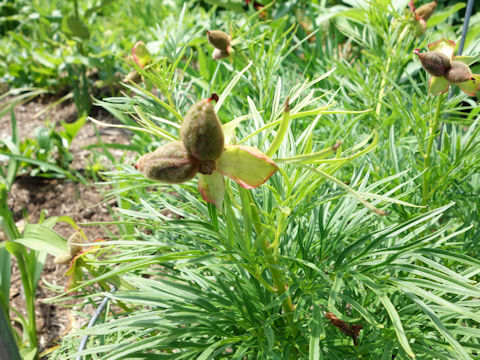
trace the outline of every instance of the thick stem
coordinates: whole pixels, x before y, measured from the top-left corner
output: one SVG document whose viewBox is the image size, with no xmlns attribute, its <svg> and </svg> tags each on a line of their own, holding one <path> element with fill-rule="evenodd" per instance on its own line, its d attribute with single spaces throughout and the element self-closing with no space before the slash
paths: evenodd
<svg viewBox="0 0 480 360">
<path fill-rule="evenodd" d="M 441 110 L 444 98 L 444 95 L 439 95 L 437 101 L 437 105 L 435 113 L 433 119 L 430 121 L 428 133 L 428 141 L 425 153 L 424 154 L 424 169 L 422 189 L 422 205 L 426 206 L 429 199 L 430 177 L 427 172 L 431 165 L 431 154 L 438 127 Z M 428 208 L 424 208 L 425 212 Z"/>
</svg>

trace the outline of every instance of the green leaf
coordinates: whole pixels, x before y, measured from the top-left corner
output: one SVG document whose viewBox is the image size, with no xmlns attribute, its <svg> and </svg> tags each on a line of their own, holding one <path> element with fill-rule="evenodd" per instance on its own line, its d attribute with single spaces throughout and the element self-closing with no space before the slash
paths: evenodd
<svg viewBox="0 0 480 360">
<path fill-rule="evenodd" d="M 449 59 L 453 59 L 453 58 L 455 51 L 455 42 L 450 40 L 444 39 L 442 39 L 428 45 L 429 52 L 430 51 L 438 51 L 442 53 L 448 57 Z"/>
<path fill-rule="evenodd" d="M 247 189 L 255 188 L 261 185 L 269 179 L 278 169 L 273 161 L 260 151 L 254 148 L 246 146 L 226 145 L 225 150 L 217 161 L 217 170 L 237 182 L 238 184 Z"/>
<path fill-rule="evenodd" d="M 24 231 L 24 237 L 13 240 L 17 243 L 38 251 L 45 252 L 53 256 L 57 256 L 68 251 L 67 246 L 67 240 L 60 236 L 53 230 L 40 224 L 27 224 Z"/>
<path fill-rule="evenodd" d="M 471 96 L 475 96 L 475 95 L 479 90 L 480 92 L 480 75 L 478 74 L 474 74 L 473 76 L 474 80 L 471 80 L 457 84 L 460 89 L 466 93 Z"/>
<path fill-rule="evenodd" d="M 281 121 L 275 137 L 271 144 L 269 149 L 266 151 L 266 155 L 270 157 L 277 151 L 283 141 L 289 127 L 290 119 L 290 114 L 289 101 L 287 97 Z"/>
<path fill-rule="evenodd" d="M 443 77 L 441 77 L 431 76 L 429 83 L 429 93 L 435 96 L 447 92 L 449 87 L 449 82 Z"/>
<path fill-rule="evenodd" d="M 90 38 L 90 34 L 87 26 L 76 16 L 72 15 L 67 18 L 66 23 L 66 24 L 72 35 L 73 35 L 82 39 L 86 40 Z"/>
<path fill-rule="evenodd" d="M 221 173 L 215 170 L 211 175 L 198 174 L 198 188 L 201 194 L 203 199 L 208 202 L 215 204 L 220 212 L 222 212 L 223 204 L 225 189 L 224 179 Z"/>
<path fill-rule="evenodd" d="M 379 298 L 382 303 L 387 311 L 390 318 L 394 327 L 397 337 L 402 347 L 408 355 L 412 358 L 416 357 L 411 348 L 403 327 L 402 322 L 395 308 L 389 298 L 382 290 L 379 285 L 375 284 L 371 279 L 364 275 L 360 274 L 355 274 L 355 278 L 356 277 L 367 286 L 373 290 Z"/>
<path fill-rule="evenodd" d="M 462 9 L 466 6 L 465 3 L 458 3 L 454 5 L 447 7 L 440 11 L 437 10 L 430 18 L 426 23 L 427 27 L 432 27 L 436 25 L 441 23 L 450 16 Z"/>
</svg>

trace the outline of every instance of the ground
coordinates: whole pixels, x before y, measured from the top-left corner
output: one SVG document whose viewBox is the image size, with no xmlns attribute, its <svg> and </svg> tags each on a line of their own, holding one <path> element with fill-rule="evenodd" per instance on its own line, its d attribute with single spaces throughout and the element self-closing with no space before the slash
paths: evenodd
<svg viewBox="0 0 480 360">
<path fill-rule="evenodd" d="M 74 219 L 77 224 L 92 222 L 107 222 L 112 220 L 111 211 L 114 211 L 116 204 L 115 200 L 104 202 L 103 192 L 107 190 L 104 186 L 85 185 L 68 180 L 31 177 L 27 174 L 21 174 L 16 179 L 9 196 L 9 204 L 14 213 L 16 224 L 21 228 L 26 221 L 33 223 L 37 222 L 42 211 L 46 211 L 48 216 L 68 215 Z M 45 286 L 45 282 L 62 286 L 66 283 L 64 275 L 67 265 L 55 265 L 49 255 L 41 277 L 37 295 L 36 305 L 40 352 L 55 346 L 57 341 L 72 328 L 84 325 L 85 319 L 76 319 L 72 314 L 72 308 L 67 308 L 60 305 L 43 303 L 42 299 L 57 295 Z M 53 99 L 37 99 L 26 104 L 15 107 L 15 115 L 18 123 L 20 138 L 31 137 L 36 127 L 45 125 L 46 120 L 60 129 L 60 121 L 74 122 L 77 117 L 76 109 L 74 103 L 64 103 L 50 110 L 40 117 L 34 116 L 48 105 Z M 87 123 L 80 131 L 72 142 L 70 150 L 74 156 L 71 167 L 82 172 L 89 163 L 89 152 L 85 146 L 98 142 L 92 122 Z M 24 302 L 19 271 L 15 263 L 12 266 L 12 276 L 10 296 L 11 307 L 25 314 Z M 128 143 L 128 133 L 118 128 L 99 128 L 100 136 L 104 142 Z M 81 226 L 89 240 L 103 237 L 115 229 L 98 226 Z M 8 138 L 10 134 L 10 114 L 0 119 L 0 139 Z M 71 226 L 66 223 L 59 223 L 54 229 L 67 238 L 73 231 Z M 112 116 L 102 110 L 94 108 L 95 118 L 105 122 L 113 122 Z M 123 151 L 116 153 L 112 151 L 114 155 L 122 156 Z M 13 310 L 10 317 L 15 318 Z M 0 233 L 1 241 L 5 240 Z"/>
</svg>

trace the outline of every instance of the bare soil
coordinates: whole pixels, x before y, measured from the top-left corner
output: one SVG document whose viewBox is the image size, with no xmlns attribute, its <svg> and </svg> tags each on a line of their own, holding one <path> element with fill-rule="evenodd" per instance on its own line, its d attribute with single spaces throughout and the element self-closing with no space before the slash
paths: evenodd
<svg viewBox="0 0 480 360">
<path fill-rule="evenodd" d="M 43 211 L 49 216 L 60 216 L 67 215 L 73 218 L 77 224 L 92 222 L 108 222 L 113 220 L 111 213 L 116 207 L 116 201 L 105 202 L 101 187 L 73 182 L 69 180 L 38 177 L 30 177 L 27 173 L 18 176 L 9 195 L 9 204 L 14 214 L 16 223 L 21 228 L 25 222 L 36 223 Z M 37 326 L 41 353 L 56 345 L 61 337 L 73 327 L 82 326 L 72 314 L 72 309 L 60 305 L 42 303 L 43 299 L 58 295 L 45 286 L 45 282 L 64 287 L 66 280 L 64 276 L 67 265 L 55 265 L 49 255 L 41 277 L 36 297 Z M 56 128 L 61 128 L 61 121 L 72 122 L 78 118 L 74 103 L 64 103 L 50 110 L 39 118 L 34 116 L 48 105 L 48 100 L 39 99 L 16 107 L 15 112 L 21 140 L 32 136 L 39 125 L 45 127 L 45 123 L 54 123 Z M 98 142 L 94 127 L 88 122 L 80 131 L 72 142 L 70 150 L 74 156 L 71 168 L 81 171 L 89 165 L 91 152 L 84 147 Z M 14 261 L 12 268 L 10 299 L 11 307 L 25 315 L 24 297 L 18 268 Z M 98 128 L 103 142 L 127 144 L 129 140 L 129 134 L 121 129 L 113 128 Z M 105 238 L 110 233 L 115 232 L 115 228 L 96 226 L 81 226 L 89 239 Z M 11 135 L 10 115 L 0 118 L 0 138 L 7 138 Z M 63 222 L 56 225 L 54 229 L 67 239 L 74 230 L 69 224 Z M 116 122 L 106 111 L 96 110 L 94 117 L 104 122 Z M 124 151 L 112 151 L 113 155 L 122 156 Z M 16 315 L 12 310 L 10 318 L 15 319 Z M 4 240 L 1 234 L 0 241 Z M 14 327 L 19 328 L 15 322 Z"/>
</svg>

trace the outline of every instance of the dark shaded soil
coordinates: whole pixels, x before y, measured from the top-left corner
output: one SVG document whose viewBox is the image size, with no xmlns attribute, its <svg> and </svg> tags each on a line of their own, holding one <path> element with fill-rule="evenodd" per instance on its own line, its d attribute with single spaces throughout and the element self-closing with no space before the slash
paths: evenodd
<svg viewBox="0 0 480 360">
<path fill-rule="evenodd" d="M 93 222 L 108 222 L 113 220 L 111 213 L 116 207 L 116 201 L 103 202 L 102 188 L 91 185 L 85 185 L 68 180 L 36 177 L 31 177 L 26 173 L 18 176 L 9 195 L 9 205 L 13 211 L 18 227 L 22 228 L 25 222 L 36 223 L 42 211 L 46 212 L 47 217 L 69 215 L 78 224 Z M 41 277 L 37 293 L 36 307 L 40 352 L 47 350 L 55 345 L 63 335 L 69 332 L 72 327 L 76 328 L 84 325 L 83 320 L 75 319 L 70 309 L 59 305 L 42 303 L 43 299 L 58 295 L 45 286 L 45 282 L 64 287 L 66 280 L 64 276 L 67 266 L 54 264 L 49 255 Z M 55 124 L 56 129 L 61 127 L 61 121 L 71 122 L 77 119 L 76 109 L 73 103 L 61 104 L 39 117 L 34 116 L 49 104 L 43 100 L 38 100 L 16 107 L 15 114 L 18 124 L 20 139 L 32 137 L 36 128 L 46 123 Z M 91 152 L 84 147 L 98 142 L 93 124 L 87 123 L 80 131 L 71 144 L 70 152 L 75 156 L 70 168 L 82 171 L 91 163 Z M 26 315 L 19 271 L 14 261 L 12 267 L 10 299 L 11 307 Z M 121 129 L 111 128 L 98 128 L 100 136 L 103 142 L 127 144 L 129 140 L 129 134 Z M 108 237 L 108 233 L 115 233 L 115 227 L 81 226 L 89 240 Z M 8 138 L 11 132 L 10 123 L 10 115 L 0 118 L 0 139 Z M 74 229 L 68 224 L 64 222 L 56 225 L 54 229 L 67 239 Z M 115 122 L 106 112 L 97 111 L 96 118 L 104 122 Z M 123 155 L 123 151 L 112 151 L 113 155 L 119 156 Z M 11 316 L 13 320 L 17 315 L 12 311 Z M 0 233 L 0 241 L 4 240 Z"/>
</svg>

